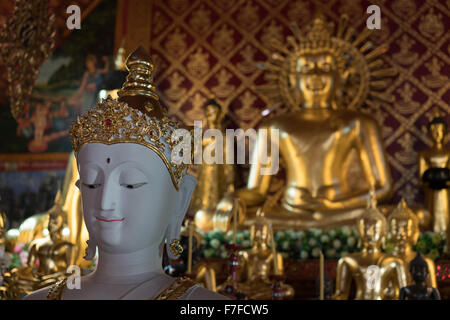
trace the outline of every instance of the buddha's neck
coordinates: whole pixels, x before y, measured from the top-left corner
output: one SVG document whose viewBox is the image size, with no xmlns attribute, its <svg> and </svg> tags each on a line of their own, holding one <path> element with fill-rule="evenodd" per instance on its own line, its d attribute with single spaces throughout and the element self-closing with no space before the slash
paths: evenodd
<svg viewBox="0 0 450 320">
<path fill-rule="evenodd" d="M 318 100 L 312 99 L 314 100 L 306 101 L 303 104 L 303 109 L 314 110 L 328 109 L 332 106 L 331 105 L 330 101 L 322 99 L 316 99 Z"/>
<path fill-rule="evenodd" d="M 443 143 L 441 142 L 434 141 L 434 148 L 438 150 L 444 149 L 443 148 Z"/>
<path fill-rule="evenodd" d="M 157 275 L 163 274 L 162 263 L 162 258 L 160 254 L 160 245 L 155 245 L 130 253 L 109 253 L 99 249 L 98 256 L 99 254 L 97 268 L 93 276 L 94 281 L 112 284 L 138 283 Z"/>
<path fill-rule="evenodd" d="M 255 243 L 254 247 L 256 250 L 257 251 L 264 251 L 268 249 L 268 247 L 266 243 L 262 242 L 260 243 Z"/>
<path fill-rule="evenodd" d="M 207 125 L 208 128 L 211 129 L 219 129 L 219 123 L 215 122 L 208 122 Z"/>
<path fill-rule="evenodd" d="M 60 234 L 56 233 L 52 234 L 50 234 L 50 238 L 53 243 L 58 242 L 60 242 L 62 240 L 62 236 Z"/>
<path fill-rule="evenodd" d="M 362 253 L 371 255 L 376 254 L 381 252 L 380 247 L 377 245 L 367 245 L 363 247 L 362 252 Z"/>
<path fill-rule="evenodd" d="M 412 254 L 413 252 L 412 248 L 410 244 L 396 244 L 393 250 L 393 254 L 397 256 L 408 256 Z"/>
</svg>

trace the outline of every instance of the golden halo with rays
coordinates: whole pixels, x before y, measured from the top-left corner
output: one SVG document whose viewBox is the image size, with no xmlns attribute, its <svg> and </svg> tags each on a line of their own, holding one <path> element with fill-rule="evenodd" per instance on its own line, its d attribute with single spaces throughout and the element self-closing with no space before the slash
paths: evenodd
<svg viewBox="0 0 450 320">
<path fill-rule="evenodd" d="M 371 35 L 372 30 L 366 28 L 354 38 L 355 30 L 348 26 L 348 15 L 342 15 L 336 33 L 333 37 L 334 29 L 333 25 L 327 25 L 323 16 L 317 16 L 309 30 L 303 35 L 296 25 L 290 26 L 294 36 L 287 36 L 287 45 L 275 39 L 269 44 L 275 51 L 272 55 L 270 61 L 259 65 L 260 68 L 267 70 L 266 78 L 270 83 L 258 86 L 256 90 L 267 97 L 274 104 L 282 102 L 289 108 L 298 108 L 302 101 L 301 95 L 296 85 L 296 63 L 298 58 L 306 54 L 324 53 L 332 55 L 335 59 L 341 78 L 339 105 L 353 110 L 365 103 L 372 106 L 374 100 L 381 100 L 391 103 L 395 100 L 392 95 L 378 91 L 385 89 L 388 85 L 387 77 L 395 76 L 398 72 L 393 68 L 384 66 L 384 62 L 379 57 L 389 49 L 385 44 L 374 48 L 372 43 L 366 39 Z"/>
</svg>

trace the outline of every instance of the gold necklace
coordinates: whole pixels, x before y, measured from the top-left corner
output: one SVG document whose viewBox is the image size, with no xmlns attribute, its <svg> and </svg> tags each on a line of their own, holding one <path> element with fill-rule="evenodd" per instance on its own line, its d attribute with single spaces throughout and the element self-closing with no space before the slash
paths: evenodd
<svg viewBox="0 0 450 320">
<path fill-rule="evenodd" d="M 180 277 L 175 279 L 172 283 L 153 298 L 153 300 L 177 300 L 181 296 L 189 289 L 197 283 L 191 279 L 187 277 Z M 62 296 L 67 283 L 67 277 L 57 282 L 50 288 L 46 298 L 48 300 L 62 300 Z"/>
</svg>

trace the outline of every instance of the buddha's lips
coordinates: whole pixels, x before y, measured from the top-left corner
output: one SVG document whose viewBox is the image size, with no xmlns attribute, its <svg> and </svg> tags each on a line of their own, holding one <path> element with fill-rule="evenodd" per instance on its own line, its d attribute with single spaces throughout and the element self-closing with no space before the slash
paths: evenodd
<svg viewBox="0 0 450 320">
<path fill-rule="evenodd" d="M 116 221 L 120 222 L 124 220 L 124 218 L 120 219 L 115 219 L 109 220 L 96 217 L 94 217 L 98 220 L 104 222 L 112 222 Z"/>
</svg>

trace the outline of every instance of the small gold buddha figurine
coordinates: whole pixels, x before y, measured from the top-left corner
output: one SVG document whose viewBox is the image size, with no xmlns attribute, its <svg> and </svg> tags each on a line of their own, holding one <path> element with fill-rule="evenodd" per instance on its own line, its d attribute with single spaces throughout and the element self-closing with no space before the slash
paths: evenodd
<svg viewBox="0 0 450 320">
<path fill-rule="evenodd" d="M 273 236 L 270 225 L 264 216 L 264 212 L 259 209 L 256 223 L 250 228 L 250 235 L 252 243 L 252 247 L 248 250 L 244 250 L 239 253 L 239 291 L 247 295 L 250 299 L 261 300 L 272 299 L 272 290 L 273 282 L 270 278 L 271 275 L 283 275 L 283 257 L 271 247 L 276 243 L 270 240 Z M 281 284 L 283 299 L 288 299 L 294 297 L 294 290 L 292 286 L 285 284 Z"/>
<path fill-rule="evenodd" d="M 86 227 L 84 222 L 81 204 L 80 189 L 76 186 L 76 182 L 79 178 L 75 156 L 72 152 L 67 165 L 63 184 L 60 195 L 60 199 L 64 216 L 64 220 L 67 224 L 70 231 L 67 240 L 77 246 L 78 252 L 75 264 L 79 266 L 83 269 L 87 269 L 91 263 L 83 258 L 85 250 L 87 246 L 88 235 Z M 43 231 L 47 228 L 49 221 L 49 212 L 46 212 L 33 215 L 25 220 L 20 226 L 20 233 L 15 242 L 18 243 L 30 243 L 37 239 L 45 238 Z"/>
<path fill-rule="evenodd" d="M 8 290 L 17 294 L 27 294 L 33 291 L 51 284 L 65 277 L 68 266 L 75 264 L 78 251 L 77 247 L 71 243 L 62 239 L 63 222 L 62 209 L 62 201 L 60 192 L 58 191 L 55 201 L 55 205 L 48 211 L 49 217 L 48 228 L 49 236 L 46 238 L 36 239 L 31 243 L 29 248 L 27 264 L 21 267 L 13 269 L 10 273 L 5 273 L 5 280 Z M 14 298 L 20 298 L 19 295 Z"/>
<path fill-rule="evenodd" d="M 194 216 L 197 228 L 206 232 L 215 229 L 213 216 L 219 202 L 225 194 L 230 193 L 234 191 L 234 170 L 232 165 L 226 163 L 226 141 L 222 141 L 224 146 L 223 159 L 223 164 L 214 163 L 208 164 L 206 160 L 202 162 L 198 175 L 198 182 L 192 198 L 190 209 Z M 212 129 L 219 130 L 225 137 L 225 132 L 221 124 L 223 116 L 222 112 L 222 108 L 213 98 L 205 105 L 204 114 L 206 119 L 207 129 Z M 204 150 L 215 143 L 215 137 L 205 137 L 202 142 L 203 151 Z"/>
<path fill-rule="evenodd" d="M 450 182 L 450 149 L 445 146 L 445 139 L 447 132 L 448 125 L 436 108 L 434 117 L 428 125 L 428 132 L 433 144 L 431 148 L 419 152 L 419 183 L 425 191 L 425 200 L 426 206 L 431 215 L 432 223 L 432 228 L 434 232 L 446 232 L 449 224 L 450 196 L 449 192 Z"/>
<path fill-rule="evenodd" d="M 419 235 L 419 222 L 412 210 L 408 208 L 406 201 L 402 199 L 397 208 L 389 215 L 388 220 L 389 231 L 388 238 L 393 242 L 394 246 L 392 254 L 393 255 L 399 258 L 404 262 L 405 266 L 409 266 L 412 260 L 416 257 L 416 253 L 413 249 L 413 247 L 417 242 Z M 427 257 L 422 257 L 428 266 L 429 273 L 426 279 L 426 284 L 431 287 L 437 288 L 435 268 L 433 260 Z M 387 296 L 398 297 L 400 287 L 391 287 L 386 294 Z M 407 272 L 407 285 L 413 285 L 413 278 L 410 272 Z"/>
<path fill-rule="evenodd" d="M 367 194 L 371 184 L 375 185 L 376 196 L 379 200 L 389 198 L 392 188 L 392 181 L 378 124 L 372 116 L 356 111 L 355 107 L 368 100 L 368 94 L 379 97 L 384 95 L 375 93 L 369 89 L 372 74 L 380 77 L 393 75 L 393 69 L 368 70 L 372 68 L 380 68 L 383 64 L 381 60 L 371 61 L 384 52 L 384 48 L 376 48 L 365 56 L 354 46 L 363 42 L 371 32 L 364 30 L 353 43 L 340 37 L 344 31 L 340 24 L 337 37 L 333 37 L 323 17 L 313 19 L 313 24 L 304 36 L 297 28 L 293 28 L 295 37 L 288 37 L 287 45 L 275 42 L 273 46 L 279 52 L 273 54 L 274 64 L 266 64 L 270 77 L 276 83 L 267 87 L 268 95 L 280 96 L 281 101 L 290 108 L 289 112 L 275 116 L 263 122 L 259 129 L 266 129 L 266 134 L 258 134 L 254 150 L 264 152 L 269 148 L 278 148 L 280 157 L 284 159 L 286 174 L 285 187 L 279 200 L 266 211 L 266 217 L 276 229 L 294 228 L 298 229 L 321 228 L 343 224 L 354 224 L 363 211 L 368 199 Z M 247 220 L 245 225 L 251 225 L 257 209 L 267 201 L 271 178 L 270 173 L 265 173 L 277 162 L 278 154 L 271 151 L 269 155 L 254 154 L 252 159 L 260 159 L 251 165 L 247 187 L 237 191 L 237 196 L 247 205 Z M 353 88 L 357 95 L 348 94 L 349 100 L 339 98 L 348 90 L 347 75 L 356 70 L 365 70 L 369 73 L 358 75 L 369 81 L 362 86 Z M 347 61 L 346 54 L 356 54 L 352 62 Z M 361 65 L 347 68 L 346 63 L 357 63 Z M 377 85 L 385 85 L 383 80 L 378 79 Z M 262 160 L 268 155 L 269 162 Z M 366 43 L 364 47 L 368 49 L 370 45 Z M 347 46 L 348 52 L 342 49 Z"/>
<path fill-rule="evenodd" d="M 350 254 L 340 259 L 337 267 L 335 300 L 346 300 L 350 299 L 351 285 L 353 280 L 356 287 L 356 293 L 355 300 L 381 300 L 386 299 L 384 293 L 393 280 L 396 286 L 401 287 L 406 286 L 407 281 L 405 264 L 401 259 L 385 253 L 381 252 L 381 243 L 386 232 L 386 220 L 376 207 L 376 200 L 374 195 L 374 191 L 371 191 L 371 199 L 368 207 L 360 219 L 357 224 L 362 244 L 362 251 L 357 253 Z"/>
</svg>

